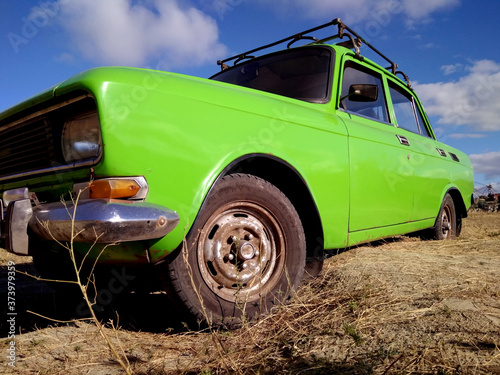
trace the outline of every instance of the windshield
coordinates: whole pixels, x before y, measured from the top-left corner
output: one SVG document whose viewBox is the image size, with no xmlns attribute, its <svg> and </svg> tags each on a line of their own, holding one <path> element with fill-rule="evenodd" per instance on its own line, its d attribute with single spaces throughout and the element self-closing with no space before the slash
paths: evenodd
<svg viewBox="0 0 500 375">
<path fill-rule="evenodd" d="M 331 56 L 333 52 L 330 48 L 318 46 L 286 50 L 285 51 L 253 59 L 216 74 L 211 79 L 268 92 L 305 101 L 323 103 L 327 101 L 329 97 Z"/>
</svg>

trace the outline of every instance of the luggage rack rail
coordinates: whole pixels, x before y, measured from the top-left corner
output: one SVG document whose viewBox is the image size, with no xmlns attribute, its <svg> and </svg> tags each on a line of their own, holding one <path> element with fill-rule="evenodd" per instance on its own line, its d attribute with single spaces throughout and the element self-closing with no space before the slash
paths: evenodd
<svg viewBox="0 0 500 375">
<path fill-rule="evenodd" d="M 255 58 L 254 53 L 276 46 L 283 43 L 288 42 L 287 48 L 290 48 L 292 44 L 300 40 L 313 40 L 308 44 L 324 43 L 331 40 L 347 38 L 350 40 L 337 44 L 355 50 L 355 56 L 362 61 L 364 58 L 361 54 L 359 47 L 364 44 L 390 64 L 386 69 L 390 70 L 395 75 L 399 74 L 403 76 L 409 87 L 411 88 L 411 84 L 407 75 L 398 69 L 398 65 L 386 56 L 352 29 L 343 23 L 339 17 L 332 21 L 322 25 L 312 28 L 277 41 L 248 51 L 222 60 L 217 60 L 217 65 L 221 65 L 221 71 L 230 68 L 226 63 L 234 60 L 233 65 L 236 65 L 243 60 Z M 338 33 L 332 36 L 320 40 L 308 34 L 331 26 L 338 26 Z"/>
</svg>

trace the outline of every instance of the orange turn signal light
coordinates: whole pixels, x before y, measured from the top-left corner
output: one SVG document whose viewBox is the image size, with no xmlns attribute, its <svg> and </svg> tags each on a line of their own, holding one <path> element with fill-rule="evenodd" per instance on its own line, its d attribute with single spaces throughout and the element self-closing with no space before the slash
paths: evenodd
<svg viewBox="0 0 500 375">
<path fill-rule="evenodd" d="M 108 198 L 113 199 L 124 198 L 128 198 L 132 197 L 137 194 L 140 189 L 139 185 L 136 181 L 127 179 L 105 179 L 99 180 L 92 181 L 89 187 L 89 194 L 90 198 Z"/>
</svg>

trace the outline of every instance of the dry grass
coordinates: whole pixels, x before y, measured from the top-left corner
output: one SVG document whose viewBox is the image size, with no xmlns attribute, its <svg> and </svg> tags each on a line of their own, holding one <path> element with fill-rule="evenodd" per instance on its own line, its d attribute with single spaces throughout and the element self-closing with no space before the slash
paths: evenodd
<svg viewBox="0 0 500 375">
<path fill-rule="evenodd" d="M 458 240 L 445 242 L 427 241 L 404 237 L 359 247 L 327 259 L 322 276 L 300 288 L 292 303 L 286 306 L 277 307 L 275 312 L 253 325 L 247 325 L 235 331 L 198 332 L 184 331 L 156 333 L 120 328 L 117 335 L 126 352 L 135 374 L 277 374 L 489 374 L 500 373 L 500 286 L 497 279 L 500 274 L 500 214 L 471 213 Z M 17 374 L 121 374 L 120 368 L 112 359 L 95 326 L 86 322 L 72 325 L 31 329 L 17 337 Z M 160 309 L 159 304 L 142 305 L 146 315 Z M 0 369 L 6 369 L 4 355 L 0 359 Z M 1 353 L 7 345 L 5 340 L 0 342 Z M 41 292 L 46 300 L 48 291 Z"/>
</svg>

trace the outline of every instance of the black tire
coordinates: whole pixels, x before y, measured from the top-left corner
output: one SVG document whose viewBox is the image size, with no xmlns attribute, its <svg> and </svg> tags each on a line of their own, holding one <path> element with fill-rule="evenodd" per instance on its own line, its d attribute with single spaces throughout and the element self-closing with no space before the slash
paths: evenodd
<svg viewBox="0 0 500 375">
<path fill-rule="evenodd" d="M 456 238 L 459 234 L 457 226 L 457 219 L 455 205 L 452 197 L 447 193 L 442 204 L 437 218 L 434 226 L 431 230 L 431 236 L 433 239 L 440 240 L 452 239 Z"/>
<path fill-rule="evenodd" d="M 227 175 L 219 181 L 207 198 L 183 245 L 163 267 L 162 277 L 167 291 L 176 304 L 189 314 L 191 323 L 201 322 L 229 327 L 238 326 L 244 319 L 251 320 L 268 312 L 274 306 L 288 301 L 300 283 L 304 272 L 306 249 L 304 232 L 297 212 L 286 196 L 275 186 L 260 178 L 244 174 Z"/>
<path fill-rule="evenodd" d="M 319 276 L 323 268 L 324 262 L 323 260 L 314 260 L 310 262 L 306 262 L 306 264 L 302 281 L 302 283 L 306 283 L 315 279 Z"/>
</svg>

